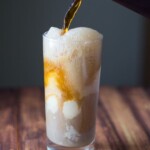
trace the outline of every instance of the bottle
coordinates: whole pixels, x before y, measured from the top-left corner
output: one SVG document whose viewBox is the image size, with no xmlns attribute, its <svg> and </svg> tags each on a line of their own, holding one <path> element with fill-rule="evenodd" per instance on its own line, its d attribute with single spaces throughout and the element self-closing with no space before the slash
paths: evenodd
<svg viewBox="0 0 150 150">
<path fill-rule="evenodd" d="M 130 9 L 131 9 L 136 12 L 146 17 L 150 18 L 150 0 L 112 0 L 114 1 L 121 4 L 122 5 Z"/>
</svg>

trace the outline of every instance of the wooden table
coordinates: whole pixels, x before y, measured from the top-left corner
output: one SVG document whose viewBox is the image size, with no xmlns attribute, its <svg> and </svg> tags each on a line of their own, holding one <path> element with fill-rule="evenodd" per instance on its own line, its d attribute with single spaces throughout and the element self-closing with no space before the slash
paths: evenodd
<svg viewBox="0 0 150 150">
<path fill-rule="evenodd" d="M 141 88 L 127 88 L 119 89 L 108 87 L 102 87 L 100 90 L 100 99 L 98 105 L 97 123 L 96 132 L 96 141 L 95 146 L 97 150 L 150 150 L 150 90 Z M 0 150 L 45 150 L 46 148 L 45 121 L 44 112 L 44 107 L 43 90 L 40 88 L 22 88 L 20 89 L 1 89 L 0 92 Z"/>
</svg>

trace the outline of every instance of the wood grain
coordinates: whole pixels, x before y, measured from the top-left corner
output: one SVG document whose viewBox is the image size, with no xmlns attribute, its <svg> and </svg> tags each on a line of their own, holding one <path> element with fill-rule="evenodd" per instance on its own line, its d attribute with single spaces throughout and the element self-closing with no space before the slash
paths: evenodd
<svg viewBox="0 0 150 150">
<path fill-rule="evenodd" d="M 44 108 L 44 99 L 43 99 L 41 90 L 37 88 L 33 89 L 29 88 L 27 89 L 22 89 L 19 91 L 19 95 L 18 97 L 20 101 L 19 104 L 19 115 L 18 113 L 19 119 L 19 129 L 20 149 L 23 150 L 42 150 L 46 149 L 46 145 L 45 130 Z"/>
<path fill-rule="evenodd" d="M 147 136 L 148 137 L 148 141 L 142 144 L 141 142 L 141 145 L 144 145 L 145 148 L 150 148 L 150 97 L 148 93 L 141 88 L 135 88 L 133 89 L 127 90 L 123 92 L 125 97 L 126 97 L 127 101 L 126 101 L 131 109 L 132 113 L 133 114 L 135 119 L 136 119 L 138 123 L 141 127 Z"/>
<path fill-rule="evenodd" d="M 100 99 L 98 103 L 97 115 L 96 126 L 96 136 L 95 149 L 98 150 L 150 150 L 150 90 L 142 88 L 124 88 L 120 89 L 109 87 L 102 87 L 100 90 Z M 46 150 L 45 120 L 43 90 L 40 88 L 21 88 L 23 89 L 9 90 L 0 90 L 0 150 Z"/>
<path fill-rule="evenodd" d="M 131 108 L 126 101 L 129 100 L 125 97 L 115 89 L 113 88 L 107 87 L 103 87 L 105 88 L 101 88 L 100 94 L 100 98 L 103 106 L 108 114 L 114 128 L 112 131 L 116 131 L 117 135 L 119 135 L 120 141 L 116 144 L 119 146 L 123 145 L 122 146 L 122 148 L 132 150 L 144 149 L 148 147 L 150 143 L 147 134 L 143 128 L 139 123 L 135 117 Z"/>
<path fill-rule="evenodd" d="M 17 150 L 18 148 L 18 134 L 17 129 L 18 131 L 17 122 L 17 110 L 16 97 L 16 93 L 15 91 L 7 90 L 1 90 L 0 93 L 0 150 Z"/>
</svg>

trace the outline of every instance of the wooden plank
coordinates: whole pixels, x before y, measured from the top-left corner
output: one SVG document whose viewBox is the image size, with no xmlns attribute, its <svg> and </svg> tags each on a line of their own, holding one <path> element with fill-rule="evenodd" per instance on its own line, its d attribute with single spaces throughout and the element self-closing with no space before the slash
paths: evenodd
<svg viewBox="0 0 150 150">
<path fill-rule="evenodd" d="M 103 128 L 101 124 L 100 125 L 100 121 L 97 117 L 96 124 L 96 133 L 95 146 L 96 150 L 103 150 L 104 149 L 111 150 L 111 148 L 106 136 L 105 135 L 105 130 L 108 130 L 104 128 Z"/>
<path fill-rule="evenodd" d="M 46 148 L 46 143 L 45 128 L 44 109 L 44 103 L 43 94 L 40 89 L 36 88 L 25 88 L 20 91 L 19 100 L 20 98 L 19 111 L 19 130 L 20 148 L 22 150 L 45 150 Z"/>
<path fill-rule="evenodd" d="M 112 121 L 111 120 L 111 119 L 106 109 L 103 105 L 100 99 L 98 106 L 98 111 L 97 109 L 98 115 L 98 121 L 96 122 L 99 122 L 99 128 L 100 128 L 102 129 L 97 132 L 97 141 L 99 138 L 99 143 L 98 143 L 100 148 L 103 149 L 120 150 L 124 150 L 125 145 L 119 136 L 119 135 L 116 130 Z M 101 137 L 104 137 L 102 138 L 101 139 L 100 141 L 100 136 Z M 98 124 L 96 127 L 98 128 Z"/>
<path fill-rule="evenodd" d="M 132 112 L 138 123 L 145 132 L 149 138 L 149 143 L 147 144 L 145 144 L 145 148 L 150 149 L 150 97 L 148 93 L 142 88 L 134 88 L 132 89 L 124 90 L 123 95 L 124 93 L 124 95 L 128 100 L 128 104 L 130 107 Z"/>
<path fill-rule="evenodd" d="M 108 122 L 106 121 L 108 121 L 105 115 L 105 117 L 104 116 L 103 111 L 101 115 L 100 113 L 100 109 L 98 107 L 98 116 L 96 122 L 96 137 L 95 146 L 96 150 L 112 150 L 114 147 L 115 145 L 116 150 L 118 149 L 118 148 L 115 143 L 116 139 L 117 138 L 113 139 L 112 136 L 108 133 L 111 131 L 111 132 L 114 131 L 109 128 L 111 127 L 107 124 Z M 102 119 L 98 118 L 101 116 L 102 117 L 103 117 L 105 118 L 100 118 Z"/>
<path fill-rule="evenodd" d="M 120 138 L 123 143 L 124 148 L 128 150 L 148 150 L 146 146 L 149 144 L 149 140 L 147 135 L 139 123 L 136 119 L 130 107 L 126 102 L 128 99 L 119 93 L 116 89 L 108 87 L 102 87 L 100 91 L 100 98 L 103 106 L 106 110 L 111 121 L 115 131 L 116 131 Z M 120 145 L 120 143 L 116 143 L 119 145 Z"/>
<path fill-rule="evenodd" d="M 17 126 L 17 102 L 15 92 L 10 90 L 0 90 L 0 150 L 17 150 L 18 148 L 18 143 Z"/>
</svg>

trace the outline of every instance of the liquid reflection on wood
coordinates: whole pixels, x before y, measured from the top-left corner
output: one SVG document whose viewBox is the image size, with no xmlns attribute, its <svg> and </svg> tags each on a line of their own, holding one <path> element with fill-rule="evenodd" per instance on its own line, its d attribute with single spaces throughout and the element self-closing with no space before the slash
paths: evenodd
<svg viewBox="0 0 150 150">
<path fill-rule="evenodd" d="M 100 91 L 100 99 L 98 105 L 98 109 L 96 125 L 96 140 L 95 144 L 96 150 L 138 150 L 150 150 L 150 90 L 145 90 L 141 88 L 117 89 L 109 87 L 102 87 Z M 22 88 L 24 89 L 12 90 L 1 90 L 0 93 L 0 150 L 19 150 L 17 149 L 26 150 L 42 150 L 46 149 L 45 121 L 44 114 L 44 105 L 43 90 L 39 88 Z"/>
</svg>

